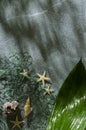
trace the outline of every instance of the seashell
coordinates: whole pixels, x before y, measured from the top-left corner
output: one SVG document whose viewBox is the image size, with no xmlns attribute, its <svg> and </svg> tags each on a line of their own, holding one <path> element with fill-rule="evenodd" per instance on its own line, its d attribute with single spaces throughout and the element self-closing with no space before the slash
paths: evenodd
<svg viewBox="0 0 86 130">
<path fill-rule="evenodd" d="M 30 103 L 30 99 L 29 97 L 26 101 L 26 103 L 24 107 L 24 115 L 25 117 L 28 116 L 29 112 L 30 114 L 31 109 L 30 106 L 31 108 Z"/>
<path fill-rule="evenodd" d="M 18 107 L 19 103 L 16 101 L 12 101 L 11 104 L 11 109 L 16 110 Z"/>
<path fill-rule="evenodd" d="M 16 101 L 11 101 L 13 102 L 8 102 L 4 103 L 3 108 L 3 112 L 8 115 L 12 115 L 16 113 L 19 103 Z"/>
<path fill-rule="evenodd" d="M 8 113 L 8 109 L 11 109 L 11 103 L 10 102 L 6 102 L 3 106 L 3 111 L 4 113 Z"/>
</svg>

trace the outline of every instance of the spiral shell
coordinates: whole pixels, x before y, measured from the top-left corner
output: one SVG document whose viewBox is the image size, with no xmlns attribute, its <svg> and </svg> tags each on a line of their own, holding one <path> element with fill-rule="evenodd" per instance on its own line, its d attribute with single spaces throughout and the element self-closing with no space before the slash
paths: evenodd
<svg viewBox="0 0 86 130">
<path fill-rule="evenodd" d="M 12 101 L 11 104 L 11 109 L 16 110 L 19 104 L 17 101 Z"/>
<path fill-rule="evenodd" d="M 9 102 L 5 102 L 7 103 L 4 103 L 3 107 L 3 111 L 4 113 L 8 113 L 8 112 L 7 108 L 11 108 L 11 103 Z"/>
<path fill-rule="evenodd" d="M 19 109 L 18 108 L 19 103 L 16 101 L 11 101 L 13 102 L 8 102 L 4 103 L 3 108 L 3 112 L 8 115 L 12 115 L 16 113 L 15 112 Z"/>
<path fill-rule="evenodd" d="M 24 107 L 24 115 L 25 117 L 29 115 L 27 114 L 29 114 L 31 109 L 30 106 L 30 99 L 29 97 L 26 101 L 26 103 Z"/>
</svg>

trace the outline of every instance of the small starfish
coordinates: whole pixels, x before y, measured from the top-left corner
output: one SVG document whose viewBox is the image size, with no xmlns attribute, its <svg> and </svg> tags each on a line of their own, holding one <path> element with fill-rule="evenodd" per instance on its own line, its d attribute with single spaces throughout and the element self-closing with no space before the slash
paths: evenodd
<svg viewBox="0 0 86 130">
<path fill-rule="evenodd" d="M 46 75 L 46 71 L 44 71 L 43 75 L 41 75 L 37 73 L 37 74 L 39 77 L 38 82 L 42 81 L 43 87 L 45 83 L 45 81 L 49 81 L 51 79 L 45 76 Z"/>
<path fill-rule="evenodd" d="M 18 127 L 20 130 L 21 128 L 20 124 L 24 123 L 23 119 L 22 121 L 19 121 L 17 116 L 16 115 L 16 120 L 14 121 L 9 121 L 14 124 L 13 128 Z"/>
<path fill-rule="evenodd" d="M 28 70 L 24 69 L 23 72 L 20 73 L 21 75 L 28 78 Z"/>
<path fill-rule="evenodd" d="M 49 85 L 47 88 L 44 88 L 45 92 L 44 91 L 44 95 L 52 93 L 54 90 L 52 88 L 51 89 Z"/>
</svg>

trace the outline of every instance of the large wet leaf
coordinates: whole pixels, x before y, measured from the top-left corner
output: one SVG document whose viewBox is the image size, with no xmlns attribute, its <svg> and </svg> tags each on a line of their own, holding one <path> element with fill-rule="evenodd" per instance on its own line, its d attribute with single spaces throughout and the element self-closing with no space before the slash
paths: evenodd
<svg viewBox="0 0 86 130">
<path fill-rule="evenodd" d="M 55 106 L 51 115 L 47 128 L 47 130 L 85 130 L 86 128 L 86 71 L 82 63 L 82 61 L 80 61 L 74 68 L 71 72 L 68 77 L 65 81 L 61 88 L 61 89 L 57 97 Z"/>
</svg>

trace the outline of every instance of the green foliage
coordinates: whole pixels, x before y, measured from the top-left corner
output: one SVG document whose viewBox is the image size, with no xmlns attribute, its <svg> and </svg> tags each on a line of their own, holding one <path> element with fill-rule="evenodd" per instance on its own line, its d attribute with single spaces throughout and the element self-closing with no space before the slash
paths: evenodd
<svg viewBox="0 0 86 130">
<path fill-rule="evenodd" d="M 40 129 L 41 130 L 45 130 L 47 120 L 48 120 L 50 113 L 52 109 L 53 103 L 54 105 L 55 96 L 54 94 L 48 95 L 45 96 L 43 93 L 44 92 L 42 88 L 43 87 L 42 84 L 37 82 L 37 78 L 36 73 L 34 69 L 32 64 L 32 60 L 31 55 L 30 57 L 28 53 L 24 53 L 23 55 L 22 53 L 22 57 L 18 54 L 15 55 L 9 58 L 10 59 L 4 58 L 0 58 L 0 130 L 10 130 L 12 129 L 12 125 L 10 122 L 10 120 L 14 120 L 16 118 L 14 117 L 7 118 L 4 113 L 3 115 L 2 108 L 3 104 L 8 101 L 12 101 L 15 100 L 19 102 L 20 114 L 20 120 L 24 119 L 23 118 L 23 109 L 27 98 L 30 97 L 31 101 L 32 112 L 28 116 L 25 120 L 25 122 L 23 126 L 22 125 L 22 130 L 31 130 L 35 129 L 36 130 Z M 28 78 L 24 78 L 24 80 L 21 74 L 19 73 L 23 71 L 23 69 L 27 69 L 29 72 Z M 15 129 L 17 130 L 17 128 Z"/>
<path fill-rule="evenodd" d="M 68 77 L 65 81 L 56 99 L 56 102 L 50 118 L 49 121 L 48 125 L 46 130 L 85 130 L 86 128 L 86 71 L 83 65 L 81 59 L 80 61 L 74 68 L 71 72 Z"/>
</svg>

